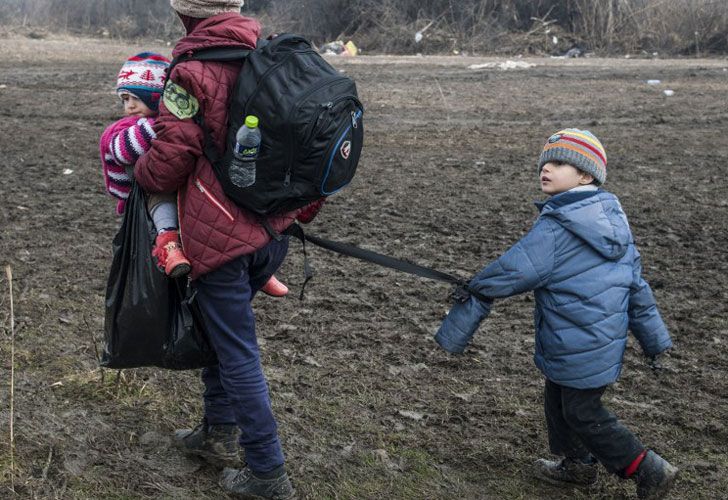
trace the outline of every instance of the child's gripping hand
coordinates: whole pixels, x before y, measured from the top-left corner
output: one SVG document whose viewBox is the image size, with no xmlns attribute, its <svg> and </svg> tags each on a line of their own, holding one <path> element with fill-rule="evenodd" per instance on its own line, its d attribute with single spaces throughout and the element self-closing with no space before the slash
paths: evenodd
<svg viewBox="0 0 728 500">
<path fill-rule="evenodd" d="M 658 376 L 668 371 L 673 371 L 669 367 L 667 362 L 670 357 L 670 350 L 669 348 L 657 354 L 648 357 L 648 365 L 654 374 Z"/>
<path fill-rule="evenodd" d="M 472 295 L 464 285 L 458 285 L 450 295 L 450 299 L 456 302 L 460 303 L 464 303 L 468 301 Z"/>
</svg>

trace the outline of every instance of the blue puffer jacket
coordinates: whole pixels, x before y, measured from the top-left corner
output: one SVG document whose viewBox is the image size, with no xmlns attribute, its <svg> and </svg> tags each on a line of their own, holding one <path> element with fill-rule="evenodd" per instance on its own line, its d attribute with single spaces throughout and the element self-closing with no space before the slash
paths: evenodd
<svg viewBox="0 0 728 500">
<path fill-rule="evenodd" d="M 530 232 L 504 254 L 477 274 L 469 285 L 486 297 L 500 298 L 534 290 L 536 342 L 535 363 L 546 377 L 557 384 L 580 389 L 600 387 L 614 382 L 619 376 L 629 328 L 637 338 L 647 356 L 653 356 L 672 346 L 671 339 L 657 309 L 651 289 L 641 276 L 640 258 L 624 213 L 616 196 L 603 190 L 563 192 L 538 205 L 542 212 Z M 437 342 L 449 352 L 462 352 L 483 319 L 489 314 L 491 305 L 471 297 L 467 302 L 454 304 L 436 335 Z"/>
</svg>

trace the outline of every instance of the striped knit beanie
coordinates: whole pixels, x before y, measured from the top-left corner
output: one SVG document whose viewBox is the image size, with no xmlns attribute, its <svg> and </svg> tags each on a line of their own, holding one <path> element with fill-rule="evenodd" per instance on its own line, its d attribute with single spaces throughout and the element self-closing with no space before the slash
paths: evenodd
<svg viewBox="0 0 728 500">
<path fill-rule="evenodd" d="M 116 90 L 118 95 L 126 93 L 132 94 L 144 102 L 147 107 L 156 112 L 158 109 L 159 101 L 163 91 L 166 77 L 166 70 L 171 62 L 162 55 L 149 52 L 144 52 L 129 58 L 124 64 L 118 74 Z"/>
<path fill-rule="evenodd" d="M 194 18 L 208 18 L 224 12 L 239 12 L 244 3 L 244 0 L 170 0 L 170 4 L 173 9 L 179 13 Z"/>
<path fill-rule="evenodd" d="M 606 181 L 606 174 L 607 158 L 605 150 L 600 141 L 589 131 L 572 128 L 559 131 L 552 135 L 548 140 L 539 158 L 538 167 L 540 173 L 542 166 L 551 161 L 560 161 L 571 165 L 582 171 L 591 174 L 599 186 Z"/>
</svg>

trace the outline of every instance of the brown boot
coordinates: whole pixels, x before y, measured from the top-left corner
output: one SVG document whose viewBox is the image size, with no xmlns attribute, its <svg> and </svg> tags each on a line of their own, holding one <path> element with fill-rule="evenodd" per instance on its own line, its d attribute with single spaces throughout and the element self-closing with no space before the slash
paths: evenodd
<svg viewBox="0 0 728 500">
<path fill-rule="evenodd" d="M 535 477 L 551 484 L 564 486 L 569 485 L 583 487 L 587 487 L 596 483 L 598 476 L 598 464 L 595 460 L 593 463 L 586 463 L 566 457 L 559 461 L 552 461 L 544 459 L 537 460 L 534 465 L 534 473 Z"/>
<path fill-rule="evenodd" d="M 278 471 L 274 471 L 269 477 L 259 477 L 247 466 L 240 470 L 229 468 L 224 469 L 221 477 L 220 484 L 227 492 L 232 494 L 236 497 L 276 500 L 290 500 L 295 498 L 295 492 L 283 465 Z"/>
<path fill-rule="evenodd" d="M 241 464 L 239 453 L 240 449 L 238 442 L 239 431 L 237 425 L 231 424 L 210 425 L 204 420 L 193 429 L 179 429 L 174 432 L 174 444 L 187 455 L 195 456 L 203 459 L 212 465 L 233 467 Z"/>
</svg>

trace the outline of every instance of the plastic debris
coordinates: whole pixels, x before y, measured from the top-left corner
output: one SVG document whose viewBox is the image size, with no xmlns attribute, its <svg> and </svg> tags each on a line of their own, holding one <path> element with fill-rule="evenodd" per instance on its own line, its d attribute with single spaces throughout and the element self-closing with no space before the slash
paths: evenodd
<svg viewBox="0 0 728 500">
<path fill-rule="evenodd" d="M 570 49 L 564 54 L 566 58 L 577 58 L 582 56 L 583 55 L 583 51 L 579 48 L 578 47 L 574 47 Z"/>
<path fill-rule="evenodd" d="M 425 27 L 415 33 L 414 37 L 415 43 L 419 43 L 422 41 L 425 31 L 429 29 L 439 18 L 429 22 Z"/>
<path fill-rule="evenodd" d="M 323 54 L 332 55 L 339 55 L 345 50 L 343 42 L 339 41 L 329 42 L 321 46 L 319 52 Z"/>
<path fill-rule="evenodd" d="M 649 85 L 657 85 L 661 83 L 661 81 L 657 79 L 651 79 L 646 81 L 646 83 Z"/>
<path fill-rule="evenodd" d="M 398 410 L 398 414 L 404 417 L 414 420 L 418 421 L 423 419 L 425 415 L 419 412 L 407 410 Z"/>
<path fill-rule="evenodd" d="M 352 56 L 357 56 L 359 52 L 358 48 L 352 41 L 348 41 L 345 45 L 346 51 L 347 51 L 347 55 Z"/>
<path fill-rule="evenodd" d="M 674 91 L 669 89 L 665 89 L 663 92 L 665 96 L 672 96 L 674 95 Z"/>
<path fill-rule="evenodd" d="M 73 173 L 73 170 L 68 168 L 63 170 L 63 175 L 69 175 Z"/>
<path fill-rule="evenodd" d="M 516 61 L 509 60 L 500 63 L 492 62 L 493 63 L 473 64 L 467 67 L 469 68 L 467 69 L 476 70 L 496 67 L 502 70 L 519 69 L 524 69 L 536 66 L 536 64 L 530 63 L 523 61 Z"/>
<path fill-rule="evenodd" d="M 326 55 L 335 55 L 354 56 L 358 55 L 359 50 L 355 44 L 351 40 L 345 43 L 340 40 L 336 40 L 338 41 L 329 42 L 325 44 L 320 47 L 319 52 Z"/>
</svg>

